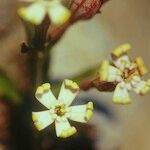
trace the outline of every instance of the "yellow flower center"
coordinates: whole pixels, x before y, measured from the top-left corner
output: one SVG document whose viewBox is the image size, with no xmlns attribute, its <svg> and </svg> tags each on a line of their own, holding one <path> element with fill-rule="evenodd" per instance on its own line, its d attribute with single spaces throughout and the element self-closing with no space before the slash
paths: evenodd
<svg viewBox="0 0 150 150">
<path fill-rule="evenodd" d="M 59 116 L 63 116 L 65 114 L 66 110 L 65 107 L 66 109 L 65 105 L 60 105 L 56 106 L 54 110 L 55 110 L 55 113 Z"/>
</svg>

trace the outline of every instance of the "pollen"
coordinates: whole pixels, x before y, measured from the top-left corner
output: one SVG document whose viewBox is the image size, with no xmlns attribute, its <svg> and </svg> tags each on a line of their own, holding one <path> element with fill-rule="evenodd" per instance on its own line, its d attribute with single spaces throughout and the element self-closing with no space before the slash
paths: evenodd
<svg viewBox="0 0 150 150">
<path fill-rule="evenodd" d="M 65 80 L 65 86 L 71 89 L 72 90 L 76 90 L 74 91 L 79 90 L 79 86 L 77 85 L 78 84 L 70 80 Z"/>
<path fill-rule="evenodd" d="M 71 136 L 77 132 L 76 128 L 74 127 L 72 127 L 67 130 L 63 131 L 60 135 L 61 138 L 66 138 Z"/>
<path fill-rule="evenodd" d="M 108 74 L 107 70 L 109 66 L 109 61 L 105 60 L 103 61 L 102 61 L 99 72 L 101 80 L 106 80 L 108 76 Z"/>
<path fill-rule="evenodd" d="M 93 103 L 92 102 L 88 102 L 87 107 L 87 109 L 89 109 L 93 110 Z"/>
<path fill-rule="evenodd" d="M 88 102 L 86 109 L 85 120 L 89 121 L 92 117 L 93 115 L 93 103 L 92 102 Z"/>
<path fill-rule="evenodd" d="M 43 89 L 46 91 L 50 89 L 50 87 L 51 87 L 49 83 L 46 83 L 42 85 Z"/>
<path fill-rule="evenodd" d="M 57 107 L 56 105 L 54 112 L 55 110 L 55 114 L 57 114 L 59 116 L 64 116 L 66 112 L 66 111 L 65 107 L 66 109 L 65 105 L 58 105 Z"/>
<path fill-rule="evenodd" d="M 93 114 L 93 111 L 88 109 L 86 112 L 85 120 L 86 119 L 88 121 L 92 118 Z"/>
<path fill-rule="evenodd" d="M 43 92 L 43 87 L 41 86 L 40 85 L 37 89 L 36 94 L 41 95 Z"/>
<path fill-rule="evenodd" d="M 127 43 L 119 46 L 114 50 L 113 49 L 112 56 L 117 57 L 121 56 L 122 54 L 126 53 L 131 49 L 131 45 Z"/>
<path fill-rule="evenodd" d="M 143 57 L 137 57 L 135 61 L 135 62 L 138 66 L 139 72 L 141 76 L 145 75 L 148 71 L 147 67 L 146 67 L 144 62 L 142 58 Z"/>
</svg>

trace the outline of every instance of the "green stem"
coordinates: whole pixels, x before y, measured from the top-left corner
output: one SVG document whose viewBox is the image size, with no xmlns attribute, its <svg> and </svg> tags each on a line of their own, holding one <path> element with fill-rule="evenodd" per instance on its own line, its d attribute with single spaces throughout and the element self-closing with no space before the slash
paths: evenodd
<svg viewBox="0 0 150 150">
<path fill-rule="evenodd" d="M 50 78 L 49 74 L 48 73 L 48 72 L 51 67 L 50 64 L 51 66 L 51 49 L 48 49 L 51 47 L 46 47 L 45 50 L 41 51 L 38 52 L 36 58 L 37 56 L 36 61 L 36 67 L 35 65 L 36 69 L 36 73 L 35 77 L 36 77 L 35 81 L 35 85 L 36 87 L 42 84 L 42 83 L 49 82 Z"/>
<path fill-rule="evenodd" d="M 35 87 L 40 86 L 38 85 L 42 84 L 43 80 L 42 76 L 42 72 L 44 59 L 43 53 L 37 53 L 36 67 L 35 65 L 36 69 L 36 73 L 35 80 Z"/>
</svg>

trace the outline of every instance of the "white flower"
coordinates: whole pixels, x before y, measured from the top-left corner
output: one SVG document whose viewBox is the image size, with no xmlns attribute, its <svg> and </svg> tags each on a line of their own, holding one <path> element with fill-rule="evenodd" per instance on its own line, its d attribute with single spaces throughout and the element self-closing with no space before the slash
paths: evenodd
<svg viewBox="0 0 150 150">
<path fill-rule="evenodd" d="M 113 102 L 116 103 L 123 104 L 127 104 L 131 102 L 130 96 L 129 95 L 129 91 L 132 90 L 136 92 L 138 94 L 143 95 L 147 93 L 150 89 L 150 80 L 147 81 L 147 82 L 141 79 L 141 77 L 147 73 L 147 69 L 141 57 L 137 57 L 135 61 L 133 62 L 131 62 L 127 54 L 131 47 L 130 44 L 123 44 L 115 49 L 112 53 L 112 56 L 113 60 L 110 64 L 110 62 L 106 60 L 101 63 L 101 66 L 99 72 L 100 79 L 101 81 L 105 81 L 117 83 L 116 89 L 115 89 L 113 97 Z"/>
<path fill-rule="evenodd" d="M 54 122 L 55 122 L 56 133 L 58 137 L 65 138 L 70 136 L 76 133 L 76 128 L 70 125 L 68 119 L 79 122 L 85 123 L 90 120 L 93 114 L 93 103 L 91 102 L 87 102 L 89 103 L 85 105 L 71 106 L 70 105 L 78 93 L 79 89 L 78 85 L 74 82 L 66 79 L 63 83 L 57 100 L 53 94 L 51 90 L 50 84 L 46 83 L 41 86 L 38 87 L 35 95 L 36 95 L 37 100 L 45 106 L 49 110 L 38 112 L 34 112 L 33 111 L 32 116 L 34 123 L 38 130 L 41 130 L 45 128 Z"/>
<path fill-rule="evenodd" d="M 70 17 L 71 16 L 71 12 L 66 8 L 62 5 L 60 0 L 29 0 L 33 2 L 34 3 L 27 7 L 21 7 L 18 12 L 21 17 L 27 21 L 28 21 L 34 24 L 40 24 L 43 20 L 46 14 L 48 14 L 48 15 L 51 20 L 53 24 L 58 25 L 64 24 Z"/>
</svg>

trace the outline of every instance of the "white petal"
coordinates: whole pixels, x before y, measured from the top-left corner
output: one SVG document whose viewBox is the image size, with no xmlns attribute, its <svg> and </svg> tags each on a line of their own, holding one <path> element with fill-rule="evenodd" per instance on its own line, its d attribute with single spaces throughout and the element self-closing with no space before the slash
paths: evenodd
<svg viewBox="0 0 150 150">
<path fill-rule="evenodd" d="M 59 103 L 62 103 L 67 105 L 68 106 L 70 105 L 78 93 L 79 89 L 79 86 L 74 82 L 70 80 L 66 80 L 68 79 L 64 80 L 63 84 L 62 84 L 60 92 L 58 98 Z"/>
<path fill-rule="evenodd" d="M 121 89 L 127 88 L 126 87 L 126 83 L 124 82 L 122 82 L 119 84 Z"/>
<path fill-rule="evenodd" d="M 121 87 L 121 83 L 119 83 L 116 88 L 114 92 L 113 98 L 113 102 L 115 103 L 122 104 L 126 104 L 130 103 L 131 99 L 130 101 L 130 97 L 128 91 L 126 87 L 122 88 L 124 87 Z"/>
<path fill-rule="evenodd" d="M 145 94 L 150 90 L 150 88 L 147 83 L 148 82 L 142 80 L 138 82 L 137 82 L 135 86 L 134 84 L 133 90 L 138 94 L 144 95 Z"/>
<path fill-rule="evenodd" d="M 122 82 L 123 80 L 123 78 L 119 75 L 118 75 L 115 80 L 118 82 Z"/>
<path fill-rule="evenodd" d="M 125 69 L 126 66 L 130 66 L 131 63 L 129 57 L 126 55 L 120 57 L 114 61 L 115 66 L 121 70 Z"/>
<path fill-rule="evenodd" d="M 71 127 L 71 126 L 67 119 L 63 121 L 58 122 L 60 121 L 55 121 L 55 125 L 57 137 L 65 138 L 70 136 L 74 134 L 76 131 L 75 127 Z"/>
<path fill-rule="evenodd" d="M 93 103 L 91 102 L 87 102 L 89 103 L 85 105 L 73 106 L 69 107 L 70 109 L 69 116 L 70 114 L 69 119 L 70 119 L 74 121 L 80 122 L 84 123 L 90 120 L 93 114 Z"/>
<path fill-rule="evenodd" d="M 126 87 L 129 91 L 133 88 L 132 87 L 130 83 L 126 83 Z"/>
<path fill-rule="evenodd" d="M 77 106 L 73 106 L 69 107 L 71 108 L 70 114 L 69 112 L 70 116 L 69 119 L 73 120 L 74 121 L 81 122 L 85 123 L 83 122 L 87 122 L 85 118 L 86 114 L 86 109 L 87 111 L 86 106 L 87 105 L 81 105 Z"/>
<path fill-rule="evenodd" d="M 39 102 L 43 104 L 43 105 L 49 109 L 53 106 L 54 106 L 57 101 L 50 88 L 50 86 L 47 82 L 46 84 L 42 84 L 44 85 L 38 87 L 35 95 Z"/>
<path fill-rule="evenodd" d="M 69 119 L 74 120 L 72 121 L 83 122 L 81 123 L 87 122 L 85 118 L 86 114 L 86 105 L 82 105 L 84 106 L 81 105 L 79 106 L 71 106 L 70 109 L 71 107 L 71 112 L 69 113 L 70 115 Z"/>
<path fill-rule="evenodd" d="M 118 74 L 121 74 L 120 70 L 115 67 L 114 67 L 110 65 L 108 71 L 108 81 L 110 82 L 117 81 L 118 77 L 122 77 Z"/>
<path fill-rule="evenodd" d="M 137 83 L 137 81 L 133 80 L 131 80 L 130 82 L 132 86 L 132 87 L 136 87 Z"/>
<path fill-rule="evenodd" d="M 51 115 L 50 112 L 51 111 L 42 111 L 40 112 L 32 112 L 32 118 L 34 122 L 34 123 L 38 130 L 41 130 L 45 128 L 54 122 L 54 120 Z"/>
<path fill-rule="evenodd" d="M 133 80 L 137 82 L 140 82 L 141 80 L 142 79 L 138 76 L 133 76 Z"/>
<path fill-rule="evenodd" d="M 54 1 L 48 11 L 48 14 L 53 24 L 54 23 L 55 25 L 59 25 L 63 24 L 70 18 L 71 14 L 69 10 L 63 6 L 60 2 Z"/>
<path fill-rule="evenodd" d="M 18 12 L 21 17 L 27 21 L 31 22 L 35 24 L 40 24 L 44 18 L 44 17 L 46 13 L 45 7 L 39 3 L 37 2 L 35 3 L 34 3 L 28 7 L 27 8 L 23 7 L 19 9 L 19 12 Z"/>
</svg>

